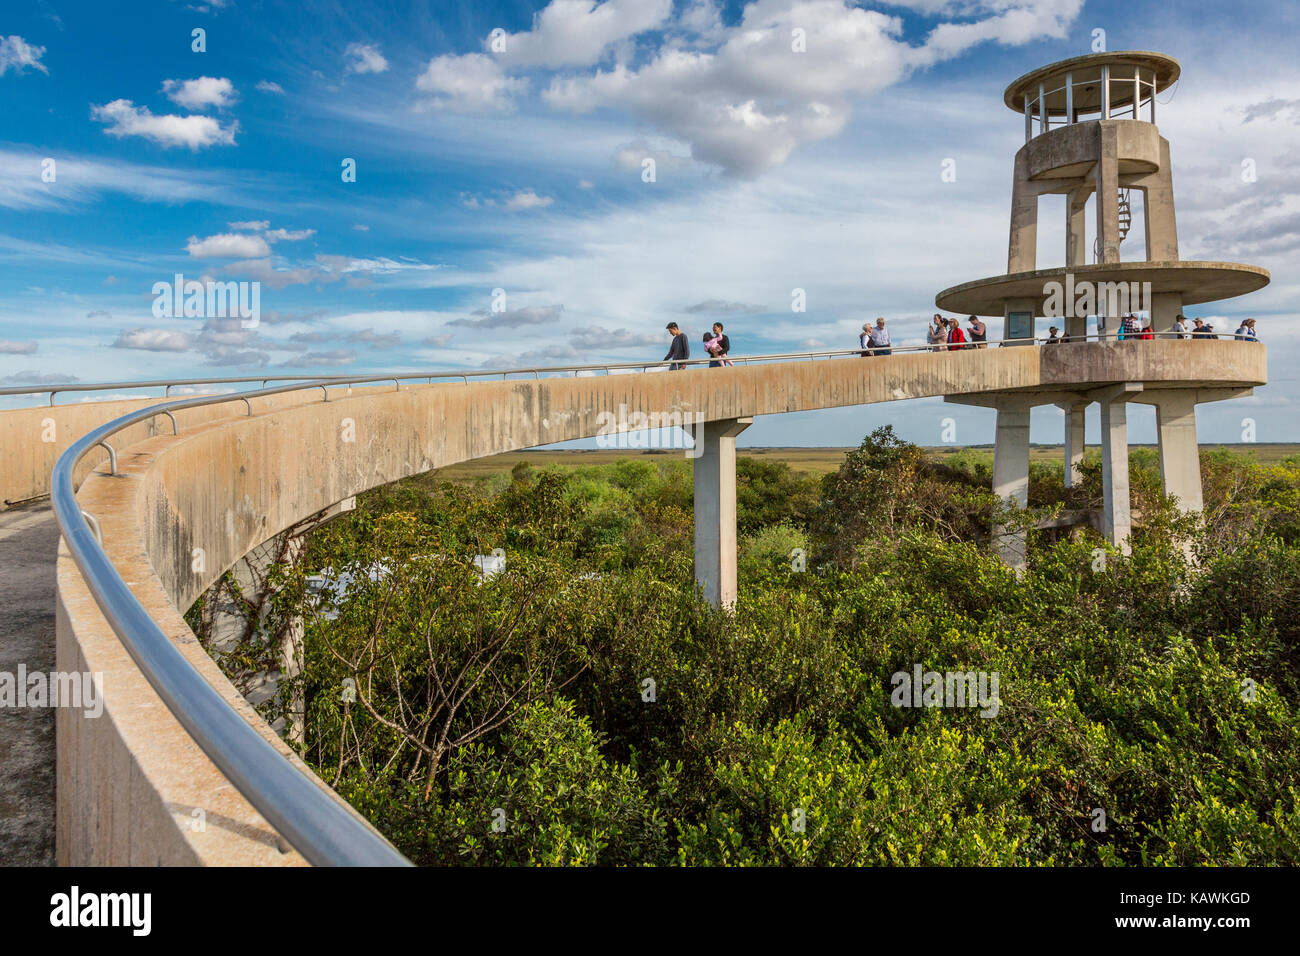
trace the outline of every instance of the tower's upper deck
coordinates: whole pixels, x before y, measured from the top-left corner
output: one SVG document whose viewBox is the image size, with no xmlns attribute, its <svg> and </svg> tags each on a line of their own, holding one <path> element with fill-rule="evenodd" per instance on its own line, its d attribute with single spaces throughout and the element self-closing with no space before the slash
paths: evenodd
<svg viewBox="0 0 1300 956">
<path fill-rule="evenodd" d="M 1004 101 L 1009 108 L 1024 115 L 1026 140 L 1060 126 L 1087 121 L 1126 118 L 1155 122 L 1155 96 L 1178 80 L 1181 65 L 1171 57 L 1150 50 L 1091 54 L 1056 62 L 1029 72 L 1010 84 L 1004 93 Z"/>
</svg>

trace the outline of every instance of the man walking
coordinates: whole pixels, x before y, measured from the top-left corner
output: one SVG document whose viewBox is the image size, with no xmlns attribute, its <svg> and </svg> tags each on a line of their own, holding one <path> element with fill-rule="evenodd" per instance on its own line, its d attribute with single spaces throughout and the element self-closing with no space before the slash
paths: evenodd
<svg viewBox="0 0 1300 956">
<path fill-rule="evenodd" d="M 689 344 L 686 334 L 680 331 L 676 322 L 669 322 L 665 328 L 673 338 L 668 353 L 664 358 L 665 362 L 675 359 L 684 360 L 689 358 Z M 686 369 L 685 365 L 675 361 L 669 368 L 674 371 Z"/>
</svg>

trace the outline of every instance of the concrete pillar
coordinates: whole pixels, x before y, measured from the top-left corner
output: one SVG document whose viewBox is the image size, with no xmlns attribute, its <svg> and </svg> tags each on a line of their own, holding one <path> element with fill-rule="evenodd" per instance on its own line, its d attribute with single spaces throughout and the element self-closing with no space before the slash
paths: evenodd
<svg viewBox="0 0 1300 956">
<path fill-rule="evenodd" d="M 1003 345 L 1034 345 L 1032 338 L 1034 334 L 1034 317 L 1039 310 L 1039 300 L 1032 298 L 1024 299 L 1008 299 L 1004 303 Z M 1013 328 L 1011 317 L 1012 313 L 1025 313 L 1029 314 L 1029 320 L 1023 329 Z"/>
<path fill-rule="evenodd" d="M 1066 211 L 1066 267 L 1071 268 L 1088 264 L 1089 260 L 1086 238 L 1086 202 L 1092 191 L 1090 185 L 1073 189 L 1067 194 Z"/>
<path fill-rule="evenodd" d="M 735 438 L 754 421 L 751 417 L 702 422 L 695 427 L 694 492 L 695 533 L 694 538 L 696 582 L 701 588 L 707 601 L 714 606 L 729 607 L 734 605 L 737 593 Z"/>
<path fill-rule="evenodd" d="M 1064 411 L 1064 487 L 1071 488 L 1076 487 L 1082 478 L 1080 467 L 1084 458 L 1085 444 L 1085 419 L 1086 403 L 1063 403 L 1058 406 Z"/>
<path fill-rule="evenodd" d="M 1127 432 L 1127 402 L 1141 391 L 1141 384 L 1130 383 L 1113 387 L 1098 396 L 1101 412 L 1102 475 L 1104 504 L 1103 515 L 1103 534 L 1112 545 L 1117 547 L 1125 554 L 1130 553 L 1130 538 L 1132 529 Z"/>
<path fill-rule="evenodd" d="M 1040 186 L 1029 181 L 1027 165 L 1023 149 L 1015 159 L 1008 258 L 1008 273 L 1033 271 L 1036 267 L 1037 221 Z"/>
<path fill-rule="evenodd" d="M 1183 389 L 1160 390 L 1159 396 L 1147 393 L 1145 400 L 1156 406 L 1160 465 L 1164 494 L 1177 497 L 1179 509 L 1185 512 L 1202 512 L 1203 501 L 1195 411 L 1195 391 Z"/>
<path fill-rule="evenodd" d="M 1101 263 L 1117 263 L 1121 261 L 1118 216 L 1118 192 L 1119 186 L 1117 129 L 1113 123 L 1101 122 L 1099 132 L 1100 152 L 1093 172 L 1097 192 L 1096 205 L 1097 226 L 1096 233 L 1101 241 Z"/>
<path fill-rule="evenodd" d="M 1142 178 L 1144 197 L 1144 218 L 1147 248 L 1147 259 L 1151 261 L 1178 261 L 1179 255 L 1172 181 L 1172 171 L 1169 142 L 1161 137 L 1161 169 Z"/>
<path fill-rule="evenodd" d="M 1151 307 L 1153 330 L 1158 333 L 1172 331 L 1174 323 L 1182 309 L 1182 293 L 1177 292 L 1169 293 L 1153 293 Z"/>
<path fill-rule="evenodd" d="M 993 478 L 993 494 L 1004 504 L 1017 508 L 1026 508 L 1028 498 L 1030 430 L 1030 404 L 1025 399 L 1010 398 L 997 402 L 997 410 Z M 1026 539 L 1024 530 L 1010 531 L 998 524 L 993 530 L 994 549 L 1001 560 L 1017 570 L 1024 569 L 1026 562 Z"/>
</svg>

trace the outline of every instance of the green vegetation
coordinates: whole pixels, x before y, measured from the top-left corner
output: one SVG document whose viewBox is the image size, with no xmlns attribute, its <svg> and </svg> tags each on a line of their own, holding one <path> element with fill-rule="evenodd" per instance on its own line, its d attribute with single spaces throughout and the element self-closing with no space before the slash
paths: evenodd
<svg viewBox="0 0 1300 956">
<path fill-rule="evenodd" d="M 306 669 L 280 688 L 306 696 L 305 759 L 416 862 L 427 864 L 1019 864 L 1297 864 L 1300 854 L 1300 459 L 1266 465 L 1223 450 L 1203 452 L 1206 522 L 1201 528 L 1163 499 L 1152 455 L 1132 460 L 1133 509 L 1142 516 L 1130 558 L 1104 549 L 1091 529 L 1030 531 L 1030 568 L 1019 578 L 988 553 L 987 531 L 994 513 L 985 454 L 971 451 L 938 460 L 881 428 L 824 477 L 768 460 L 740 459 L 741 596 L 733 614 L 707 608 L 693 592 L 690 462 L 671 455 L 576 468 L 528 467 L 462 484 L 429 476 L 369 493 L 355 512 L 312 533 L 298 566 L 283 569 L 263 634 L 306 605 Z M 969 707 L 894 707 L 890 675 L 922 669 L 998 674 L 997 716 Z M 1099 506 L 1099 465 L 1089 462 L 1081 488 L 1063 489 L 1058 467 L 1038 462 L 1031 473 L 1031 516 L 1038 519 Z M 343 599 L 308 598 L 307 574 L 351 570 L 357 575 Z M 503 548 L 507 569 L 484 580 L 471 558 Z M 255 656 L 230 655 L 229 673 L 252 667 Z"/>
</svg>

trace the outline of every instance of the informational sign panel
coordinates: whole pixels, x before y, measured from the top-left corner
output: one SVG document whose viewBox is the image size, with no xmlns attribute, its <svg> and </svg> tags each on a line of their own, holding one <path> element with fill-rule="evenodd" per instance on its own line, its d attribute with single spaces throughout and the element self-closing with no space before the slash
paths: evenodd
<svg viewBox="0 0 1300 956">
<path fill-rule="evenodd" d="M 1006 328 L 1004 338 L 1008 340 L 1031 340 L 1034 333 L 1033 324 L 1034 317 L 1032 312 L 1014 312 L 1007 313 Z M 1028 344 L 1028 341 L 1023 341 L 1017 344 Z"/>
</svg>

